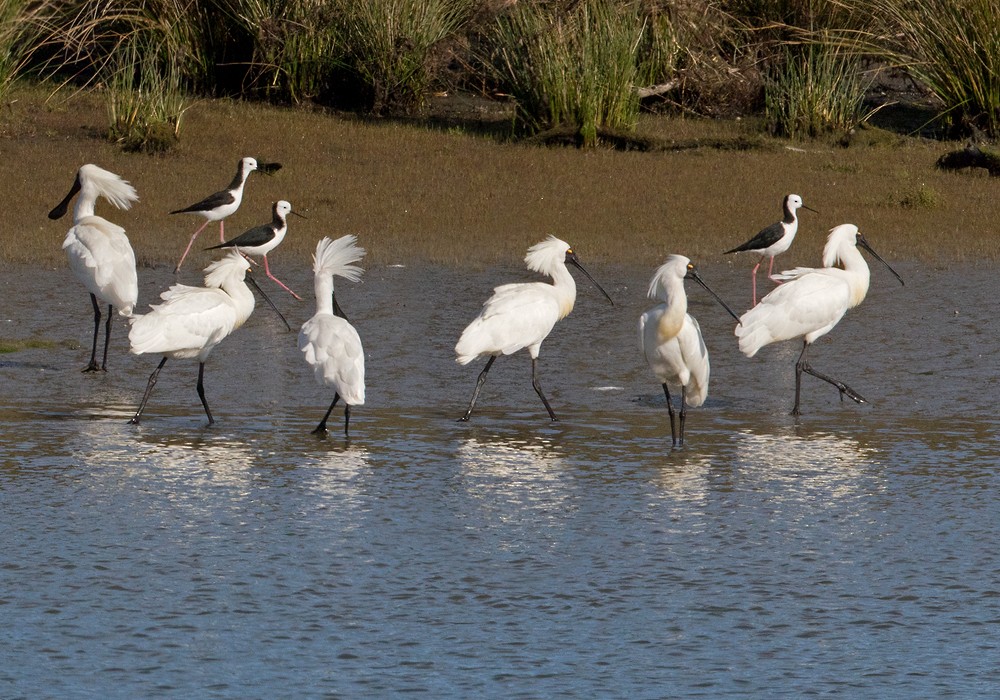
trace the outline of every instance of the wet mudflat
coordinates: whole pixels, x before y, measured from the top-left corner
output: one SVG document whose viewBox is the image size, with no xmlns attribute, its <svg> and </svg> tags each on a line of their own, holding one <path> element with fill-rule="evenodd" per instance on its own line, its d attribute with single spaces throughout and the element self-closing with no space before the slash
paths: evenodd
<svg viewBox="0 0 1000 700">
<path fill-rule="evenodd" d="M 196 363 L 169 360 L 140 426 L 127 425 L 158 358 L 127 356 L 124 321 L 115 324 L 108 375 L 81 375 L 89 351 L 91 302 L 68 270 L 13 267 L 3 273 L 3 336 L 54 342 L 0 357 L 0 504 L 6 537 L 0 567 L 3 696 L 386 696 L 410 692 L 432 697 L 650 697 L 795 696 L 861 689 L 865 695 L 992 697 L 1000 681 L 995 662 L 1000 604 L 998 363 L 993 266 L 894 264 L 906 287 L 873 265 L 872 291 L 810 355 L 815 368 L 844 380 L 872 402 L 841 404 L 833 387 L 805 378 L 802 418 L 790 417 L 797 343 L 768 347 L 751 361 L 738 354 L 730 317 L 694 285 L 688 295 L 712 355 L 712 382 L 706 406 L 688 412 L 687 447 L 672 451 L 662 393 L 638 353 L 635 327 L 651 269 L 587 265 L 618 303 L 612 308 L 581 278 L 577 307 L 542 346 L 541 379 L 560 421 L 551 424 L 531 388 L 529 359 L 521 354 L 496 362 L 471 424 L 458 424 L 481 365 L 456 366 L 451 348 L 494 284 L 531 278 L 519 265 L 471 272 L 437 266 L 369 268 L 361 284 L 339 284 L 338 298 L 367 345 L 368 404 L 353 411 L 350 443 L 336 429 L 323 439 L 309 434 L 331 399 L 315 384 L 289 333 L 264 306 L 208 360 L 205 386 L 217 423 L 209 428 L 195 392 Z M 729 265 L 701 265 L 704 278 L 737 310 L 749 301 L 749 259 Z M 140 270 L 142 311 L 175 278 L 165 266 Z M 265 281 L 265 287 L 296 329 L 313 311 Z M 312 296 L 308 270 L 275 269 L 302 296 Z"/>
</svg>

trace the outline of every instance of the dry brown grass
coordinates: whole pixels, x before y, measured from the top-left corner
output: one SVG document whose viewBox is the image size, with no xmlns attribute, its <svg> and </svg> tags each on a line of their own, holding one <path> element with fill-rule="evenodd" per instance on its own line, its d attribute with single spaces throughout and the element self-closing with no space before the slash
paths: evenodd
<svg viewBox="0 0 1000 700">
<path fill-rule="evenodd" d="M 91 161 L 123 175 L 136 186 L 142 199 L 130 212 L 117 212 L 105 203 L 98 211 L 126 227 L 141 264 L 173 263 L 201 218 L 166 214 L 227 184 L 238 159 L 246 154 L 285 165 L 274 177 L 252 176 L 242 208 L 226 222 L 229 238 L 268 219 L 272 200 L 286 199 L 309 220 L 292 219 L 290 235 L 274 257 L 306 264 L 318 238 L 355 232 L 369 252 L 369 264 L 431 262 L 483 265 L 520 260 L 527 246 L 550 233 L 570 241 L 583 260 L 651 264 L 673 251 L 707 263 L 778 217 L 781 196 L 794 191 L 821 214 L 803 213 L 800 240 L 781 264 L 817 264 L 827 229 L 844 221 L 858 224 L 879 252 L 889 259 L 993 260 L 1000 254 L 1000 226 L 996 214 L 1000 181 L 978 174 L 935 171 L 935 158 L 955 145 L 911 139 L 890 139 L 891 145 L 836 146 L 815 141 L 796 151 L 777 139 L 752 150 L 697 149 L 621 152 L 503 144 L 484 137 L 384 122 L 368 123 L 312 112 L 210 100 L 190 108 L 182 141 L 174 153 L 158 156 L 123 153 L 100 136 L 105 114 L 98 99 L 85 95 L 45 106 L 38 91 L 20 93 L 0 114 L 0 171 L 10 212 L 0 235 L 0 260 L 41 264 L 63 264 L 61 242 L 69 220 L 50 222 L 45 214 L 66 192 L 78 165 Z M 707 122 L 648 117 L 639 131 L 662 144 L 693 139 L 728 139 L 748 133 L 739 122 Z M 210 226 L 200 238 L 208 246 L 218 237 Z M 203 251 L 192 260 L 191 270 L 210 260 Z"/>
</svg>

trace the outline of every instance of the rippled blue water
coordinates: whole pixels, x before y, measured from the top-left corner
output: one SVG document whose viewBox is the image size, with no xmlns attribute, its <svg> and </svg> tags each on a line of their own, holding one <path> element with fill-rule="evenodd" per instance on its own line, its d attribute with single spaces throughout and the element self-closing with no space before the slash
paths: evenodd
<svg viewBox="0 0 1000 700">
<path fill-rule="evenodd" d="M 90 304 L 66 271 L 11 270 L 5 277 L 4 335 L 77 342 L 0 356 L 0 509 L 5 523 L 0 568 L 0 697 L 386 697 L 407 693 L 433 697 L 995 697 L 1000 689 L 1000 567 L 996 337 L 991 268 L 951 272 L 901 265 L 905 288 L 876 273 L 871 295 L 812 354 L 813 365 L 848 382 L 873 402 L 869 405 L 840 404 L 829 386 L 807 382 L 800 420 L 789 417 L 797 346 L 769 348 L 750 361 L 738 354 L 726 316 L 709 299 L 690 293 L 714 359 L 710 401 L 688 414 L 688 447 L 671 451 L 662 394 L 635 350 L 634 327 L 649 270 L 592 269 L 620 304 L 609 308 L 582 284 L 578 307 L 543 346 L 542 380 L 561 422 L 551 424 L 530 387 L 527 358 L 498 360 L 472 424 L 457 424 L 480 368 L 455 366 L 450 347 L 493 283 L 522 276 L 510 270 L 463 276 L 446 268 L 375 268 L 342 299 L 368 347 L 369 403 L 352 414 L 353 440 L 309 435 L 329 401 L 299 361 L 293 338 L 262 310 L 209 361 L 205 386 L 218 424 L 209 429 L 194 391 L 195 365 L 168 361 L 141 427 L 126 425 L 156 360 L 125 356 L 122 325 L 108 376 L 84 375 Z M 728 300 L 744 293 L 745 275 L 721 266 L 701 272 Z M 144 301 L 170 281 L 168 272 L 148 269 Z M 41 306 L 16 294 L 29 277 L 46 290 Z M 310 313 L 274 292 L 294 326 Z"/>
</svg>

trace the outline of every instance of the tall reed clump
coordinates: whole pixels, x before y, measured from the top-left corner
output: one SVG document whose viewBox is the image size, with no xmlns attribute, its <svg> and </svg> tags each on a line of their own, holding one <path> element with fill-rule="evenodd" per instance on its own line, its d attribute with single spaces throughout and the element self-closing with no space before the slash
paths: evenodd
<svg viewBox="0 0 1000 700">
<path fill-rule="evenodd" d="M 633 130 L 637 122 L 640 104 L 636 89 L 639 81 L 639 50 L 647 24 L 635 8 L 612 0 L 582 0 L 569 9 L 537 3 L 519 3 L 508 13 L 498 18 L 490 39 L 495 49 L 490 62 L 502 87 L 515 96 L 521 118 L 534 131 L 558 127 L 575 129 L 585 147 L 598 144 L 600 130 Z"/>
<path fill-rule="evenodd" d="M 253 47 L 248 68 L 249 87 L 271 100 L 298 102 L 319 98 L 330 90 L 333 75 L 339 63 L 338 13 L 333 3 L 310 0 L 222 0 L 222 5 L 252 43 Z"/>
<path fill-rule="evenodd" d="M 170 146 L 179 133 L 186 86 L 204 85 L 212 65 L 206 54 L 205 16 L 195 0 L 143 0 L 139 2 L 78 3 L 52 2 L 45 22 L 47 33 L 45 44 L 49 56 L 44 68 L 52 75 L 84 86 L 103 86 L 109 115 L 108 136 L 128 149 L 161 150 Z"/>
<path fill-rule="evenodd" d="M 1000 0 L 854 0 L 857 12 L 864 13 L 879 30 L 871 30 L 860 36 L 864 49 L 890 63 L 904 68 L 943 102 L 945 123 L 962 130 L 979 129 L 994 137 L 1000 136 Z"/>
<path fill-rule="evenodd" d="M 34 51 L 43 39 L 39 18 L 42 7 L 39 3 L 26 0 L 0 0 L 0 98 L 6 96 L 12 85 L 26 70 L 30 65 Z"/>
<path fill-rule="evenodd" d="M 785 59 L 765 86 L 765 114 L 769 131 L 774 135 L 795 138 L 812 138 L 834 131 L 846 131 L 865 121 L 873 113 L 864 109 L 863 100 L 873 78 L 867 77 L 859 57 L 838 48 L 820 43 L 810 43 L 795 51 L 786 50 Z"/>
<path fill-rule="evenodd" d="M 178 139 L 185 106 L 185 100 L 175 66 L 162 58 L 163 47 L 156 45 L 154 39 L 139 33 L 130 37 L 114 54 L 109 63 L 109 75 L 104 87 L 109 120 L 108 137 L 129 151 L 158 152 L 168 150 Z"/>
<path fill-rule="evenodd" d="M 469 22 L 476 7 L 476 0 L 333 0 L 340 43 L 344 49 L 343 64 L 360 82 L 369 95 L 369 109 L 376 114 L 404 114 L 416 111 L 423 105 L 433 80 L 432 61 L 435 51 L 443 41 L 454 36 Z"/>
</svg>

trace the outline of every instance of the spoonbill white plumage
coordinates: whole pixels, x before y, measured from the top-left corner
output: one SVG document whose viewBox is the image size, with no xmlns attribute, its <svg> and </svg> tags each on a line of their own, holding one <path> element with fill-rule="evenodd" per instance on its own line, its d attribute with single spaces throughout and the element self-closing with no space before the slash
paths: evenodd
<svg viewBox="0 0 1000 700">
<path fill-rule="evenodd" d="M 133 354 L 162 354 L 162 359 L 151 375 L 137 412 L 129 422 L 134 424 L 138 423 L 160 372 L 168 358 L 197 358 L 199 362 L 197 390 L 210 424 L 215 423 L 204 393 L 203 380 L 205 362 L 215 347 L 249 318 L 255 306 L 255 297 L 245 282 L 255 285 L 251 277 L 245 277 L 251 264 L 234 250 L 221 259 L 210 264 L 205 270 L 204 287 L 175 284 L 160 295 L 164 303 L 151 306 L 150 313 L 132 315 L 129 338 Z M 267 302 L 271 301 L 261 292 Z"/>
<path fill-rule="evenodd" d="M 233 239 L 205 249 L 208 250 L 233 248 L 246 255 L 263 257 L 266 276 L 274 281 L 297 299 L 302 300 L 299 296 L 274 276 L 269 269 L 267 254 L 282 242 L 287 232 L 287 214 L 294 214 L 302 218 L 307 218 L 293 211 L 290 203 L 284 200 L 280 200 L 272 205 L 272 222 L 251 228 Z"/>
<path fill-rule="evenodd" d="M 483 355 L 489 355 L 489 360 L 480 374 L 467 411 L 460 420 L 468 421 L 490 368 L 498 356 L 511 354 L 527 347 L 532 363 L 532 386 L 542 401 L 552 421 L 558 420 L 543 392 L 537 377 L 537 360 L 541 344 L 558 321 L 565 317 L 572 311 L 576 296 L 575 282 L 567 267 L 567 262 L 580 269 L 613 305 L 611 297 L 582 266 L 569 244 L 553 236 L 529 248 L 525 261 L 529 269 L 551 277 L 552 283 L 540 282 L 507 284 L 495 288 L 493 294 L 484 304 L 478 316 L 464 330 L 455 348 L 458 363 L 464 365 Z"/>
<path fill-rule="evenodd" d="M 640 346 L 650 368 L 663 385 L 670 422 L 673 446 L 683 445 L 687 405 L 695 408 L 702 405 L 707 397 L 710 371 L 709 356 L 697 320 L 687 312 L 687 298 L 684 287 L 684 279 L 691 279 L 703 286 L 738 321 L 738 316 L 702 279 L 695 266 L 688 258 L 680 255 L 670 255 L 654 274 L 648 288 L 648 297 L 663 302 L 641 314 L 638 325 Z M 681 386 L 679 431 L 671 401 L 669 385 Z"/>
<path fill-rule="evenodd" d="M 333 400 L 323 418 L 313 433 L 318 434 L 325 433 L 327 420 L 339 399 L 343 399 L 345 406 L 344 434 L 348 437 L 351 407 L 365 404 L 364 353 L 359 334 L 346 318 L 336 299 L 333 278 L 339 276 L 354 282 L 359 280 L 364 270 L 354 264 L 365 255 L 365 250 L 356 245 L 356 236 L 348 235 L 335 240 L 325 237 L 318 244 L 313 258 L 314 282 L 317 309 L 315 314 L 302 325 L 298 340 L 298 346 L 308 364 L 313 368 L 316 379 L 321 385 L 332 387 L 335 393 Z"/>
<path fill-rule="evenodd" d="M 179 272 L 181 266 L 199 233 L 212 221 L 220 221 L 220 242 L 225 241 L 224 226 L 224 219 L 236 211 L 241 203 L 246 182 L 251 172 L 258 170 L 266 174 L 273 173 L 282 167 L 277 163 L 259 163 L 253 157 L 244 157 L 238 162 L 236 174 L 229 186 L 189 206 L 171 211 L 170 214 L 193 213 L 206 218 L 205 222 L 193 233 L 187 246 L 175 269 L 175 273 Z"/>
<path fill-rule="evenodd" d="M 856 246 L 862 247 L 886 267 L 903 285 L 903 280 L 869 245 L 854 224 L 843 224 L 831 229 L 823 252 L 823 268 L 797 268 L 780 274 L 779 279 L 787 281 L 770 292 L 755 307 L 743 314 L 735 332 L 739 340 L 739 348 L 748 357 L 753 357 L 759 349 L 773 342 L 803 337 L 803 348 L 796 364 L 796 385 L 793 415 L 800 415 L 801 374 L 806 372 L 838 388 L 842 400 L 844 395 L 861 404 L 867 400 L 845 384 L 812 369 L 805 358 L 809 346 L 818 338 L 832 330 L 847 311 L 863 302 L 869 288 L 870 269 Z M 835 267 L 839 262 L 844 268 Z"/>
<path fill-rule="evenodd" d="M 91 360 L 83 372 L 105 371 L 112 324 L 113 309 L 117 308 L 120 315 L 127 317 L 131 315 L 137 301 L 138 289 L 135 255 L 123 228 L 95 214 L 95 205 L 98 197 L 103 196 L 120 209 L 129 209 L 138 198 L 135 188 L 119 176 L 92 164 L 85 164 L 79 168 L 72 186 L 65 198 L 49 212 L 48 217 L 55 220 L 65 215 L 70 201 L 79 193 L 74 209 L 73 219 L 74 224 L 68 231 L 63 243 L 72 271 L 89 290 L 94 312 L 94 328 Z M 98 336 L 102 313 L 99 300 L 109 304 L 102 365 L 96 363 Z"/>
<path fill-rule="evenodd" d="M 725 254 L 744 252 L 752 252 L 760 254 L 760 258 L 752 271 L 752 289 L 753 305 L 757 304 L 756 285 L 756 274 L 765 257 L 770 257 L 768 276 L 772 281 L 779 281 L 773 274 L 773 263 L 776 256 L 787 251 L 790 247 L 796 235 L 798 226 L 797 209 L 802 208 L 815 212 L 815 210 L 803 204 L 802 198 L 796 194 L 787 194 L 783 200 L 783 219 L 768 226 L 757 233 L 754 237 L 742 244 L 725 252 Z"/>
</svg>

